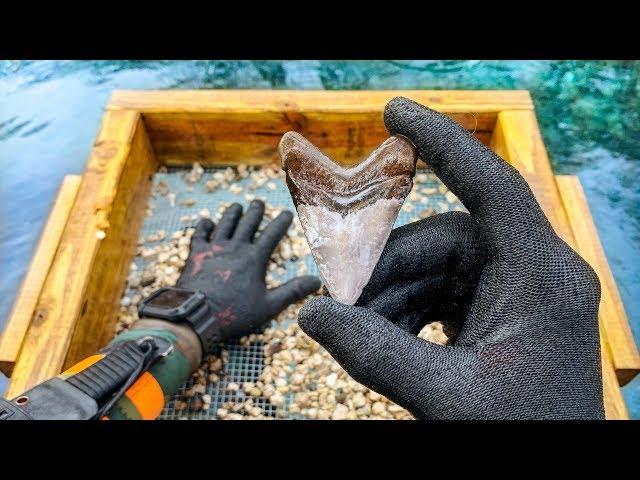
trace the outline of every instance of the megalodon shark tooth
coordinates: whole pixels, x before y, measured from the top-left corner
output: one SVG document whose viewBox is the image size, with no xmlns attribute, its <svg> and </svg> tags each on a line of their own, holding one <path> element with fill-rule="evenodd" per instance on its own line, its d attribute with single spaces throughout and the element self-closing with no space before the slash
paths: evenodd
<svg viewBox="0 0 640 480">
<path fill-rule="evenodd" d="M 363 161 L 353 167 L 344 167 L 333 161 L 301 135 L 295 132 L 287 132 L 280 141 L 279 148 L 283 169 L 286 173 L 286 180 L 319 273 L 330 295 L 336 300 L 349 305 L 355 304 L 369 280 L 383 250 L 402 204 L 412 187 L 417 158 L 416 150 L 409 140 L 401 136 L 393 136 L 386 140 Z"/>
</svg>

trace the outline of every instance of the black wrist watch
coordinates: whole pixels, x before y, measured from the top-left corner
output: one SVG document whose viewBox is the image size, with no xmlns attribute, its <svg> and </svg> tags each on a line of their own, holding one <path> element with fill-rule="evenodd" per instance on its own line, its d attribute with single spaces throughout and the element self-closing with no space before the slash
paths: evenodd
<svg viewBox="0 0 640 480">
<path fill-rule="evenodd" d="M 190 325 L 198 336 L 202 345 L 203 352 L 207 353 L 211 351 L 215 344 L 220 341 L 220 328 L 212 311 L 210 303 L 203 292 L 172 287 L 166 287 L 158 289 L 139 303 L 138 310 L 139 318 L 149 318 L 160 319 L 175 323 L 186 323 Z"/>
</svg>

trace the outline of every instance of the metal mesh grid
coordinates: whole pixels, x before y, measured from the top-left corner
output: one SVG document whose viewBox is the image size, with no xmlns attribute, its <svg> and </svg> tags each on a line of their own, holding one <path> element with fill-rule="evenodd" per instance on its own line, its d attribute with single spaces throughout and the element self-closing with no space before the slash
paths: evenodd
<svg viewBox="0 0 640 480">
<path fill-rule="evenodd" d="M 194 420 L 216 420 L 216 410 L 226 402 L 243 403 L 248 397 L 241 389 L 235 392 L 226 391 L 228 384 L 232 382 L 240 384 L 244 382 L 254 382 L 258 380 L 264 366 L 262 342 L 259 342 L 245 346 L 240 345 L 236 340 L 225 344 L 224 349 L 228 354 L 228 358 L 223 367 L 225 374 L 217 383 L 207 383 L 205 393 L 210 395 L 212 400 L 208 409 L 202 409 L 196 412 L 192 410 L 191 405 L 192 399 L 183 398 L 184 392 L 194 384 L 191 379 L 186 382 L 166 405 L 159 419 L 167 419 L 171 420 L 188 418 Z M 264 397 L 252 397 L 254 405 L 260 407 L 266 415 L 276 417 L 276 408 L 269 403 Z M 186 400 L 188 406 L 183 410 L 176 410 L 176 401 Z"/>
<path fill-rule="evenodd" d="M 197 221 L 199 210 L 209 208 L 213 219 L 221 203 L 238 202 L 246 208 L 248 202 L 245 196 L 250 194 L 277 208 L 287 208 L 295 213 L 295 209 L 284 180 L 280 178 L 270 180 L 255 190 L 249 191 L 250 177 L 233 182 L 239 186 L 236 193 L 221 187 L 210 193 L 205 190 L 205 183 L 217 169 L 206 169 L 201 180 L 192 186 L 183 179 L 186 169 L 170 169 L 155 174 L 154 185 L 164 180 L 175 197 L 175 205 L 171 206 L 168 196 L 157 195 L 149 201 L 154 214 L 146 217 L 140 233 L 141 241 L 158 230 L 164 230 L 169 235 L 174 231 L 193 226 Z M 241 389 L 235 392 L 226 391 L 230 381 L 239 384 L 258 381 L 264 366 L 263 346 L 261 342 L 242 345 L 237 341 L 231 341 L 224 345 L 225 359 L 223 366 L 224 374 L 217 383 L 207 383 L 205 391 L 212 399 L 208 409 L 193 411 L 190 404 L 195 400 L 182 397 L 184 392 L 192 386 L 192 379 L 186 382 L 167 404 L 161 415 L 160 419 L 216 419 L 216 410 L 226 402 L 242 403 L 248 398 Z M 414 180 L 415 191 L 420 194 L 418 199 L 407 201 L 399 213 L 395 227 L 417 220 L 426 209 L 433 209 L 437 213 L 449 210 L 465 210 L 462 205 L 429 170 L 419 170 Z M 317 274 L 317 269 L 310 254 L 296 261 L 289 261 L 283 274 L 272 272 L 273 277 L 283 281 L 295 277 L 298 261 L 306 262 L 309 274 Z M 265 415 L 276 417 L 276 408 L 263 397 L 253 398 L 255 406 L 261 407 Z M 287 412 L 287 406 L 294 394 L 288 393 L 283 409 L 285 418 L 302 418 Z M 134 261 L 139 269 L 144 270 L 146 262 L 142 257 L 135 257 Z M 286 328 L 290 322 L 274 322 L 270 325 L 275 328 Z M 176 410 L 176 401 L 187 401 L 185 410 Z M 182 202 L 188 199 L 196 200 L 192 206 L 185 206 Z M 193 215 L 197 218 L 187 221 L 184 217 Z M 145 242 L 150 247 L 156 243 Z M 408 211 L 411 204 L 413 209 Z"/>
</svg>

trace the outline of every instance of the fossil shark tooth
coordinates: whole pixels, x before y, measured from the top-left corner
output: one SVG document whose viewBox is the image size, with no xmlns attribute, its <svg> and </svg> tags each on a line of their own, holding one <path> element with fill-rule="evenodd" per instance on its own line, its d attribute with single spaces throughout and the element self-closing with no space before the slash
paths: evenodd
<svg viewBox="0 0 640 480">
<path fill-rule="evenodd" d="M 351 305 L 356 302 L 369 280 L 382 252 L 404 199 L 411 190 L 417 161 L 416 150 L 409 140 L 401 136 L 393 136 L 385 141 L 362 162 L 349 168 L 337 164 L 301 135 L 295 132 L 288 132 L 282 137 L 279 146 L 283 169 L 286 173 L 286 180 L 314 259 L 326 288 L 335 300 Z"/>
</svg>

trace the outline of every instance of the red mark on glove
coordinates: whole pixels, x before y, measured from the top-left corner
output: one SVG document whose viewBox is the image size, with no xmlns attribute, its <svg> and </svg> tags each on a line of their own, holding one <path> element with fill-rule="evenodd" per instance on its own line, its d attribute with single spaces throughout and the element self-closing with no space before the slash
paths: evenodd
<svg viewBox="0 0 640 480">
<path fill-rule="evenodd" d="M 209 251 L 205 251 L 194 255 L 192 258 L 192 263 L 191 276 L 194 276 L 201 270 L 204 259 L 213 256 L 213 253 Z"/>
<path fill-rule="evenodd" d="M 231 275 L 231 271 L 227 269 L 228 270 L 221 270 L 217 269 L 214 273 L 220 277 L 226 282 L 230 277 Z"/>
<path fill-rule="evenodd" d="M 237 320 L 237 316 L 236 316 L 233 307 L 227 307 L 226 309 L 217 313 L 216 317 L 220 322 L 222 326 L 228 326 L 233 322 Z"/>
<path fill-rule="evenodd" d="M 221 245 L 213 244 L 210 249 L 210 251 L 206 251 L 195 254 L 192 258 L 192 267 L 190 275 L 195 276 L 202 268 L 202 263 L 205 258 L 210 258 L 215 254 L 223 251 L 224 249 Z M 229 278 L 227 277 L 225 281 Z"/>
</svg>

